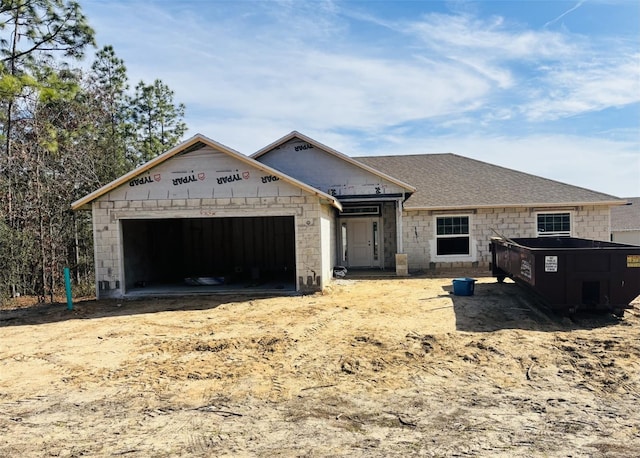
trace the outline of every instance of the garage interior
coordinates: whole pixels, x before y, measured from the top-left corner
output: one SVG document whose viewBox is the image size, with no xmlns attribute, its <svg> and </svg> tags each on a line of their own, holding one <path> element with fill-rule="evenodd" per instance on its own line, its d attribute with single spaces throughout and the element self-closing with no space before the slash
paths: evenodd
<svg viewBox="0 0 640 458">
<path fill-rule="evenodd" d="M 228 292 L 247 288 L 265 290 L 295 290 L 295 232 L 293 216 L 193 218 L 177 219 L 134 219 L 122 220 L 125 292 L 126 296 L 175 293 L 203 293 Z"/>
</svg>

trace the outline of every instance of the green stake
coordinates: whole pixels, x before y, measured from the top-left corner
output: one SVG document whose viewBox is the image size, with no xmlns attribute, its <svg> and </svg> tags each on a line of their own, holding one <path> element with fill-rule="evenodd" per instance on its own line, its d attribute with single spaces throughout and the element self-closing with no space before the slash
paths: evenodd
<svg viewBox="0 0 640 458">
<path fill-rule="evenodd" d="M 67 307 L 68 311 L 73 309 L 72 294 L 70 276 L 70 272 L 69 268 L 65 267 L 64 270 L 64 276 L 66 293 L 67 301 Z"/>
</svg>

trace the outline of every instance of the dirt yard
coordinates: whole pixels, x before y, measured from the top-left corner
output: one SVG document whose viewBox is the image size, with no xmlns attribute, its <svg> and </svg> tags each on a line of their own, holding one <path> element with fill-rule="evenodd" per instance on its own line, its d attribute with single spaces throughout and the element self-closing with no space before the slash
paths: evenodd
<svg viewBox="0 0 640 458">
<path fill-rule="evenodd" d="M 473 297 L 451 296 L 451 278 L 410 278 L 382 280 L 338 280 L 325 295 L 255 298 L 218 296 L 129 301 L 85 301 L 68 311 L 64 304 L 0 310 L 0 456 L 120 456 L 135 457 L 216 456 L 347 456 L 351 457 L 424 456 L 517 456 L 627 457 L 640 455 L 640 301 L 623 317 L 583 315 L 572 320 L 552 315 L 535 306 L 535 300 L 513 283 L 497 284 L 493 278 L 479 278 Z"/>
</svg>

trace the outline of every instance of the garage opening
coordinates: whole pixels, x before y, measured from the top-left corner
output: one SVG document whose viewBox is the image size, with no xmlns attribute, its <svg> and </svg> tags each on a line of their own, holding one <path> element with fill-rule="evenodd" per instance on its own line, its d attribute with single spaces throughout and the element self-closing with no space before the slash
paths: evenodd
<svg viewBox="0 0 640 458">
<path fill-rule="evenodd" d="M 152 294 L 190 292 L 211 292 L 242 288 L 283 289 L 295 289 L 295 236 L 293 215 L 272 217 L 252 217 L 122 220 L 125 289 L 125 293 Z"/>
</svg>

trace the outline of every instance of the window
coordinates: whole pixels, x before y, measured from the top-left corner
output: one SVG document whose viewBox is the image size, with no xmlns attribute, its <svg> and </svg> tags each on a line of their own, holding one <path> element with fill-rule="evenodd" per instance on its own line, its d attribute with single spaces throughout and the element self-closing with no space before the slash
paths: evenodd
<svg viewBox="0 0 640 458">
<path fill-rule="evenodd" d="M 373 257 L 374 261 L 378 261 L 379 257 L 379 243 L 378 226 L 378 222 L 374 221 L 373 224 Z"/>
<path fill-rule="evenodd" d="M 446 217 L 437 217 L 436 224 L 437 256 L 452 255 L 470 255 L 469 216 L 448 216 Z"/>
<path fill-rule="evenodd" d="M 544 236 L 570 236 L 571 234 L 570 213 L 564 212 L 566 213 L 539 213 L 537 216 L 537 234 L 539 237 Z"/>
<path fill-rule="evenodd" d="M 380 206 L 376 205 L 372 205 L 370 206 L 344 206 L 342 211 L 340 212 L 340 216 L 375 216 L 380 215 Z"/>
<path fill-rule="evenodd" d="M 343 265 L 346 263 L 347 259 L 347 223 L 342 221 L 341 226 L 341 247 L 340 260 Z"/>
</svg>

